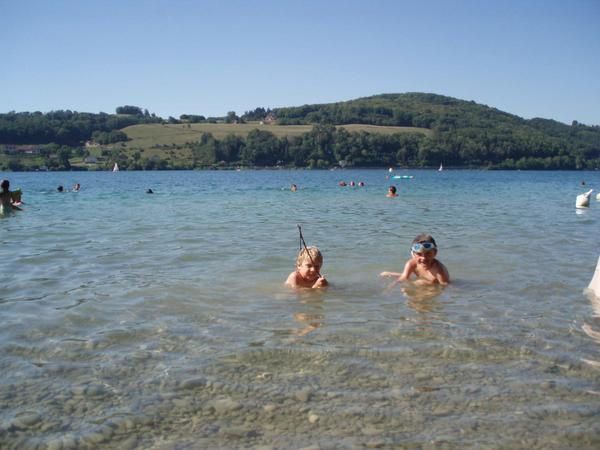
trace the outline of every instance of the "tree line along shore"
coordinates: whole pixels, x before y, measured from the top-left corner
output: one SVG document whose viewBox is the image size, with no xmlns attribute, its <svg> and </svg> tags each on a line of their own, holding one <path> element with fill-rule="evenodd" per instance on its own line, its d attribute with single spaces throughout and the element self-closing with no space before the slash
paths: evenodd
<svg viewBox="0 0 600 450">
<path fill-rule="evenodd" d="M 397 166 L 409 168 L 444 167 L 460 168 L 561 170 L 600 169 L 600 126 L 583 124 L 573 121 L 570 125 L 544 118 L 526 119 L 477 103 L 434 94 L 408 93 L 378 95 L 344 102 L 269 109 L 260 107 L 239 116 L 232 111 L 222 118 L 188 114 L 165 119 L 136 106 L 119 106 L 114 113 L 86 113 L 64 110 L 48 112 L 11 112 L 0 115 L 0 170 L 20 171 L 37 170 L 110 170 L 116 162 L 122 170 L 223 169 L 238 167 L 285 167 L 289 168 L 378 167 Z"/>
</svg>

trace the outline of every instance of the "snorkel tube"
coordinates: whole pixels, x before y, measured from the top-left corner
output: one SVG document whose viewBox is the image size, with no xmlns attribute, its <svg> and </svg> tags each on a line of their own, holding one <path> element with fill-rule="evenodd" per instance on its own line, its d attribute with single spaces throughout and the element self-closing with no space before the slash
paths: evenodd
<svg viewBox="0 0 600 450">
<path fill-rule="evenodd" d="M 316 268 L 317 267 L 312 257 L 304 239 L 303 236 L 302 232 L 301 227 L 298 223 L 297 225 L 299 232 L 300 241 L 301 245 L 300 244 L 300 249 L 302 249 L 302 245 L 303 246 L 310 260 L 312 265 Z M 318 270 L 316 272 L 318 276 L 318 278 L 323 278 Z"/>
</svg>

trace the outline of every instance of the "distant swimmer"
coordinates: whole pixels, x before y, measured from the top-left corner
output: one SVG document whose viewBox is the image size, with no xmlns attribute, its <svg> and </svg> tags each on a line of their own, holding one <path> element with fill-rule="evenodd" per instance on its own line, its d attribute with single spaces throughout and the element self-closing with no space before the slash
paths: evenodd
<svg viewBox="0 0 600 450">
<path fill-rule="evenodd" d="M 387 197 L 396 197 L 398 196 L 396 187 L 393 185 L 388 188 Z"/>
<path fill-rule="evenodd" d="M 61 185 L 60 184 L 57 188 L 57 191 L 62 193 L 64 191 L 64 187 Z"/>
<path fill-rule="evenodd" d="M 340 187 L 344 187 L 348 185 L 347 184 L 345 181 L 341 181 L 338 183 Z"/>
<path fill-rule="evenodd" d="M 411 245 L 411 258 L 406 262 L 402 273 L 392 272 L 383 272 L 379 275 L 383 277 L 397 277 L 395 283 L 408 281 L 413 273 L 416 277 L 416 283 L 429 285 L 436 284 L 445 285 L 450 282 L 450 277 L 447 268 L 440 261 L 436 259 L 437 253 L 437 246 L 433 236 L 426 234 L 419 234 L 413 241 Z"/>
<path fill-rule="evenodd" d="M 147 195 L 148 194 L 152 194 L 154 193 L 152 189 L 151 190 L 150 188 L 146 190 Z"/>
<path fill-rule="evenodd" d="M 9 188 L 10 184 L 8 180 L 4 179 L 0 184 L 0 213 L 4 214 L 9 212 L 13 210 L 21 210 L 15 203 L 11 192 Z"/>
<path fill-rule="evenodd" d="M 77 183 L 73 186 L 73 192 L 76 192 L 80 190 L 80 185 L 81 184 Z"/>
<path fill-rule="evenodd" d="M 358 183 L 359 188 L 360 187 L 364 187 L 365 185 L 365 183 L 361 181 Z"/>
<path fill-rule="evenodd" d="M 297 191 L 297 187 L 296 184 L 291 184 L 290 190 L 293 192 L 296 192 Z"/>
</svg>

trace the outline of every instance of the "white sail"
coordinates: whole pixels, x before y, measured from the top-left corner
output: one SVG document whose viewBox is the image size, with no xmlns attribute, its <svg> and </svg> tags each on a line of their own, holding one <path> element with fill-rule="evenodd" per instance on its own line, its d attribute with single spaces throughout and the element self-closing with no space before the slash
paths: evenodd
<svg viewBox="0 0 600 450">
<path fill-rule="evenodd" d="M 115 162 L 113 169 L 113 172 L 115 172 L 119 171 L 119 168 L 117 163 Z"/>
<path fill-rule="evenodd" d="M 439 171 L 443 171 L 443 165 L 441 162 L 438 170 Z"/>
</svg>

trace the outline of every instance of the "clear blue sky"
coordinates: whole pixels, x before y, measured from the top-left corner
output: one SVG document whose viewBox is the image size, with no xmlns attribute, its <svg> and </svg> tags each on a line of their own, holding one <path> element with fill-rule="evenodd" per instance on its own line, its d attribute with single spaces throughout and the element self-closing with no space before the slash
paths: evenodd
<svg viewBox="0 0 600 450">
<path fill-rule="evenodd" d="M 68 109 L 84 112 L 114 112 L 118 105 L 136 105 L 164 117 L 191 114 L 220 117 L 233 110 L 239 114 L 260 106 L 267 108 L 342 101 L 383 93 L 430 92 L 482 103 L 527 118 L 540 117 L 600 125 L 600 0 L 435 0 L 365 0 L 361 1 L 321 0 L 224 0 L 0 0 L 0 112 Z"/>
</svg>

